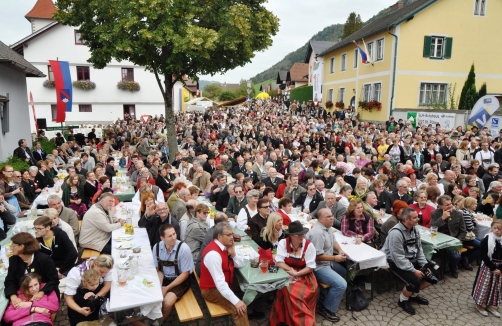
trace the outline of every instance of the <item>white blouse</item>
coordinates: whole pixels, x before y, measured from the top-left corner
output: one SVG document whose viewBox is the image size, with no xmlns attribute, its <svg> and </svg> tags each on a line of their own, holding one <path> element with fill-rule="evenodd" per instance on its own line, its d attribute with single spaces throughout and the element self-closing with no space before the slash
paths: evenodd
<svg viewBox="0 0 502 326">
<path fill-rule="evenodd" d="M 295 256 L 291 253 L 288 254 L 286 248 L 286 239 L 282 239 L 278 244 L 276 257 L 275 258 L 275 263 L 284 262 L 285 258 L 288 257 L 301 258 L 306 241 L 304 238 L 302 244 L 302 249 L 299 255 Z M 316 260 L 316 250 L 314 244 L 310 243 L 306 250 L 305 255 L 306 266 L 315 270 L 316 266 L 315 258 Z"/>
</svg>

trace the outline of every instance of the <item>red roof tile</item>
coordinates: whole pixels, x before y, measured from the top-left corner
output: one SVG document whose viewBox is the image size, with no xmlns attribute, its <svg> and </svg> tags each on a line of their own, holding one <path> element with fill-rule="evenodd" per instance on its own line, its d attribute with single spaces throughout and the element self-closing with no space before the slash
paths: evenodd
<svg viewBox="0 0 502 326">
<path fill-rule="evenodd" d="M 305 76 L 308 75 L 308 65 L 307 63 L 303 63 L 297 62 L 298 63 L 294 63 L 290 70 L 291 81 L 306 81 L 309 79 Z"/>
<path fill-rule="evenodd" d="M 52 0 L 37 0 L 36 4 L 34 6 L 31 10 L 30 12 L 25 15 L 25 18 L 30 19 L 28 18 L 50 19 L 52 19 L 53 14 L 57 12 L 57 10 Z"/>
</svg>

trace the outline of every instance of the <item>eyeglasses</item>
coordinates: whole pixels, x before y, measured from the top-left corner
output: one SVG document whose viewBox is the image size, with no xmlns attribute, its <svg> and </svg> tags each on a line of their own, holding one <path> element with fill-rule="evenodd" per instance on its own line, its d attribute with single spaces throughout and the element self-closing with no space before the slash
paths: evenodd
<svg viewBox="0 0 502 326">
<path fill-rule="evenodd" d="M 270 208 L 270 206 L 261 206 L 263 207 L 259 207 L 262 208 Z"/>
<path fill-rule="evenodd" d="M 11 170 L 9 171 L 5 171 L 3 172 L 13 173 L 15 171 Z"/>
<path fill-rule="evenodd" d="M 202 212 L 204 215 L 206 215 L 210 213 L 209 211 Z"/>
<path fill-rule="evenodd" d="M 18 244 L 12 243 L 11 246 L 11 248 L 21 246 Z"/>
<path fill-rule="evenodd" d="M 233 237 L 234 233 L 231 233 L 227 234 L 222 234 L 225 236 L 229 237 Z"/>
<path fill-rule="evenodd" d="M 36 227 L 34 228 L 36 231 L 40 231 L 46 229 L 43 227 Z"/>
</svg>

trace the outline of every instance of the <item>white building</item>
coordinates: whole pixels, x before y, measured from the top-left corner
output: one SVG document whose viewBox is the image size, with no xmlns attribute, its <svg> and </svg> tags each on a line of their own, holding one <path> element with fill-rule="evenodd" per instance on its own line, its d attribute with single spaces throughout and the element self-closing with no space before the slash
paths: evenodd
<svg viewBox="0 0 502 326">
<path fill-rule="evenodd" d="M 153 73 L 147 72 L 144 68 L 125 61 L 118 62 L 113 60 L 103 69 L 95 69 L 86 61 L 90 56 L 89 49 L 83 43 L 76 27 L 64 26 L 56 22 L 51 18 L 56 9 L 51 0 L 38 0 L 32 10 L 25 16 L 32 25 L 32 34 L 14 44 L 10 47 L 20 54 L 48 77 L 49 81 L 53 79 L 48 60 L 60 60 L 69 62 L 72 81 L 83 80 L 90 80 L 96 84 L 96 88 L 91 90 L 83 90 L 73 87 L 73 95 L 72 112 L 66 112 L 66 125 L 73 125 L 84 123 L 107 123 L 123 117 L 126 112 L 137 119 L 142 115 L 159 115 L 165 112 L 163 98 Z M 56 114 L 56 94 L 55 89 L 45 88 L 43 79 L 28 79 L 27 84 L 27 91 L 32 92 L 35 106 L 37 119 L 44 119 L 48 127 L 61 125 L 55 122 Z M 181 82 L 177 82 L 173 90 L 173 107 L 175 111 L 183 107 L 187 93 L 193 94 L 197 91 L 191 87 L 189 93 Z M 141 90 L 134 92 L 117 89 L 117 83 L 123 80 L 137 81 Z M 30 118 L 31 130 L 35 131 L 34 118 Z"/>
<path fill-rule="evenodd" d="M 26 121 L 30 119 L 27 92 L 27 80 L 32 81 L 32 80 L 42 82 L 43 78 L 26 78 L 29 77 L 45 77 L 45 75 L 28 62 L 22 57 L 13 51 L 6 45 L 0 41 L 0 144 L 0 161 L 4 161 L 13 154 L 14 149 L 18 147 L 18 141 L 25 138 L 31 147 L 31 141 L 30 128 Z"/>
</svg>

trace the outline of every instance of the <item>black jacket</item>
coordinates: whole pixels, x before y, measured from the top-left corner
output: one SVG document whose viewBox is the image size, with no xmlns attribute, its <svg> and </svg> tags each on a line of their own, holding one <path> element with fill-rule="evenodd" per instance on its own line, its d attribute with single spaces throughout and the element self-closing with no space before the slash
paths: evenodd
<svg viewBox="0 0 502 326">
<path fill-rule="evenodd" d="M 216 210 L 221 211 L 223 211 L 224 208 L 227 208 L 228 203 L 230 199 L 230 196 L 228 192 L 228 186 L 226 186 L 224 190 L 218 193 L 216 197 L 216 204 L 215 206 Z"/>
<path fill-rule="evenodd" d="M 240 167 L 239 166 L 238 164 L 234 166 L 232 170 L 232 177 L 235 178 L 236 176 L 236 174 L 240 173 L 244 173 L 245 169 L 244 164 Z"/>
<path fill-rule="evenodd" d="M 93 309 L 90 315 L 86 316 L 78 312 L 68 308 L 68 316 L 70 320 L 70 325 L 76 325 L 81 322 L 98 320 L 99 318 L 100 309 Z M 95 294 L 99 293 L 103 287 L 105 283 L 101 283 L 94 291 L 87 290 L 82 287 L 78 287 L 76 293 L 73 297 L 74 302 L 81 307 L 90 307 L 91 305 L 92 298 L 88 300 L 84 299 L 85 293 L 91 292 Z"/>
<path fill-rule="evenodd" d="M 278 192 L 277 191 L 278 186 L 284 182 L 283 179 L 276 177 L 273 183 L 270 177 L 268 177 L 262 180 L 266 187 L 270 187 L 274 189 L 274 192 Z"/>
<path fill-rule="evenodd" d="M 439 148 L 439 153 L 442 154 L 443 160 L 449 161 L 449 158 L 456 155 L 456 150 L 458 149 L 454 146 L 450 146 L 450 148 L 449 150 L 447 146 L 443 146 Z"/>
<path fill-rule="evenodd" d="M 90 203 L 93 197 L 96 193 L 98 189 L 98 182 L 95 180 L 94 182 L 95 186 L 86 181 L 84 187 L 84 189 L 85 201 Z"/>
<path fill-rule="evenodd" d="M 54 235 L 51 248 L 45 246 L 42 236 L 36 239 L 40 242 L 40 252 L 49 255 L 52 259 L 56 267 L 60 269 L 59 272 L 65 275 L 73 268 L 78 257 L 78 253 L 76 249 L 66 233 L 58 227 L 53 228 Z"/>
<path fill-rule="evenodd" d="M 400 152 L 400 162 L 404 164 L 405 163 L 404 152 L 404 148 L 402 146 L 398 145 Z M 387 148 L 386 154 L 389 154 L 390 150 L 395 146 L 392 144 Z"/>
<path fill-rule="evenodd" d="M 29 201 L 31 203 L 33 203 L 34 199 L 37 197 L 37 193 L 35 191 L 35 186 L 33 181 L 29 179 L 28 180 L 27 182 L 23 180 L 21 182 L 21 186 L 23 189 L 25 196 Z"/>
<path fill-rule="evenodd" d="M 253 171 L 249 172 L 246 170 L 247 171 L 243 172 L 245 178 L 249 177 L 250 178 L 253 180 L 253 184 L 257 183 L 259 180 L 259 178 L 256 172 Z"/>
<path fill-rule="evenodd" d="M 16 294 L 20 287 L 20 279 L 28 272 L 36 273 L 41 276 L 42 282 L 46 284 L 40 290 L 49 295 L 52 291 L 56 291 L 59 299 L 59 280 L 57 270 L 51 257 L 39 251 L 34 254 L 33 261 L 29 267 L 23 261 L 20 256 L 14 255 L 9 258 L 9 264 L 8 273 L 5 279 L 5 287 L 4 292 L 6 297 L 9 298 L 12 294 Z"/>
<path fill-rule="evenodd" d="M 427 149 L 424 149 L 422 152 L 422 153 L 424 157 L 424 164 L 427 163 L 431 163 L 429 162 L 433 159 L 431 159 L 431 155 Z M 434 150 L 434 154 L 435 156 L 439 153 L 438 152 Z"/>
<path fill-rule="evenodd" d="M 27 147 L 24 149 L 20 147 L 19 147 L 15 149 L 12 156 L 20 158 L 24 163 L 27 158 L 25 152 L 29 154 L 30 160 L 28 163 L 31 165 L 35 165 L 35 161 L 34 160 L 31 152 L 29 148 L 30 147 Z"/>
<path fill-rule="evenodd" d="M 413 197 L 406 193 L 401 197 L 400 198 L 397 192 L 397 191 L 390 194 L 387 199 L 385 208 L 387 214 L 392 214 L 392 206 L 395 200 L 400 200 L 404 201 L 409 205 L 413 203 L 414 201 Z"/>
<path fill-rule="evenodd" d="M 314 212 L 321 201 L 325 200 L 324 199 L 320 193 L 316 191 L 316 192 L 312 200 L 309 205 L 309 212 Z M 307 192 L 303 192 L 298 196 L 293 205 L 295 207 L 300 207 L 302 211 L 303 209 L 303 205 L 307 196 Z"/>
<path fill-rule="evenodd" d="M 176 218 L 175 218 L 170 214 L 163 223 L 159 215 L 155 214 L 147 218 L 144 214 L 138 222 L 138 226 L 142 228 L 146 228 L 148 233 L 149 240 L 152 247 L 161 240 L 160 235 L 159 229 L 162 224 L 171 224 L 174 228 L 178 239 L 180 239 L 180 227 L 178 222 Z"/>
<path fill-rule="evenodd" d="M 37 152 L 36 150 L 32 151 L 32 155 L 35 163 L 42 160 L 45 160 L 47 156 L 47 154 L 44 149 L 41 149 L 41 153 Z"/>
<path fill-rule="evenodd" d="M 171 186 L 169 182 L 159 174 L 159 175 L 156 180 L 156 184 L 162 191 L 163 192 L 167 191 Z"/>
<path fill-rule="evenodd" d="M 112 188 L 113 184 L 112 185 L 113 176 L 117 175 L 116 174 L 116 172 L 112 166 L 108 165 L 107 165 L 105 169 L 105 174 L 110 180 L 110 185 Z"/>
<path fill-rule="evenodd" d="M 45 175 L 43 174 L 39 171 L 36 176 L 34 180 L 34 183 L 37 184 L 39 189 L 42 189 L 49 186 L 49 182 Z"/>
</svg>

